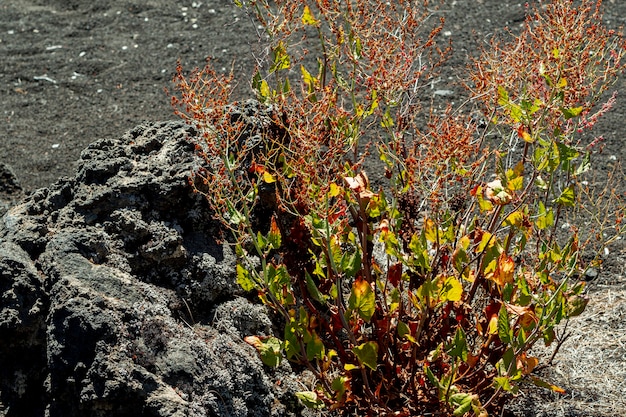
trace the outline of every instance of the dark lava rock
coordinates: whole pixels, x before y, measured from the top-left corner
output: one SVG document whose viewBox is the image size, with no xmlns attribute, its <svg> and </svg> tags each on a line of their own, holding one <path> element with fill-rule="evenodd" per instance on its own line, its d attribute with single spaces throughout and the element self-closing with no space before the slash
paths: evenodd
<svg viewBox="0 0 626 417">
<path fill-rule="evenodd" d="M 12 169 L 9 165 L 0 162 L 0 217 L 8 210 L 8 208 L 12 205 L 19 199 L 23 198 L 23 190 L 17 178 Z"/>
<path fill-rule="evenodd" d="M 271 334 L 272 328 L 266 309 L 243 298 L 234 276 L 234 254 L 230 247 L 216 242 L 219 232 L 202 197 L 192 192 L 186 178 L 200 163 L 188 138 L 196 132 L 181 123 L 144 123 L 117 140 L 98 140 L 82 152 L 76 177 L 62 179 L 51 187 L 37 191 L 9 209 L 0 222 L 0 416 L 277 416 L 301 414 L 292 392 L 301 388 L 287 363 L 272 372 L 262 365 L 254 349 L 241 340 L 247 334 Z"/>
</svg>

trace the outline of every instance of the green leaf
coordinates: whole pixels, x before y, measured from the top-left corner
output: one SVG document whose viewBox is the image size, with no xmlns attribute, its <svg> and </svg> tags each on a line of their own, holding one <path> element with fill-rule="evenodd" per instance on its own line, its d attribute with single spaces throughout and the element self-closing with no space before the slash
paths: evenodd
<svg viewBox="0 0 626 417">
<path fill-rule="evenodd" d="M 574 176 L 578 176 L 588 171 L 591 167 L 591 163 L 590 159 L 591 155 L 588 151 L 583 158 L 582 162 L 581 163 L 577 168 L 574 173 Z"/>
<path fill-rule="evenodd" d="M 275 217 L 272 217 L 271 220 L 270 229 L 267 236 L 267 242 L 272 248 L 276 250 L 280 248 L 281 244 L 281 235 L 280 230 L 277 224 Z"/>
<path fill-rule="evenodd" d="M 359 278 L 354 281 L 348 303 L 350 309 L 357 312 L 360 317 L 366 322 L 370 321 L 375 311 L 375 295 L 369 283 L 364 280 Z"/>
<path fill-rule="evenodd" d="M 575 295 L 567 298 L 567 309 L 568 317 L 574 317 L 580 315 L 585 309 L 589 301 L 590 300 L 586 297 L 578 295 Z"/>
<path fill-rule="evenodd" d="M 315 392 L 311 391 L 303 391 L 295 393 L 296 397 L 301 401 L 304 406 L 310 409 L 320 409 L 324 408 L 324 404 L 322 400 L 320 400 Z"/>
<path fill-rule="evenodd" d="M 464 362 L 467 361 L 468 355 L 468 350 L 465 332 L 463 330 L 461 326 L 458 326 L 453 340 L 447 348 L 447 353 L 453 357 L 457 358 L 461 358 Z"/>
<path fill-rule="evenodd" d="M 326 298 L 319 290 L 315 282 L 309 273 L 305 270 L 305 276 L 306 280 L 307 288 L 309 295 L 319 302 L 325 302 L 325 298 Z"/>
<path fill-rule="evenodd" d="M 450 301 L 455 302 L 461 300 L 463 293 L 463 289 L 462 285 L 456 277 L 450 275 L 444 282 L 442 287 L 440 291 L 440 302 Z"/>
<path fill-rule="evenodd" d="M 341 402 L 344 398 L 346 392 L 350 386 L 350 379 L 346 376 L 338 376 L 332 381 L 331 388 L 337 392 L 337 400 Z"/>
<path fill-rule="evenodd" d="M 539 205 L 538 216 L 536 222 L 538 229 L 543 230 L 550 227 L 554 225 L 554 213 L 552 209 L 547 210 L 544 204 L 540 200 Z"/>
<path fill-rule="evenodd" d="M 411 342 L 413 343 L 417 343 L 415 339 L 411 334 L 411 330 L 407 324 L 401 321 L 398 321 L 397 330 L 398 334 L 401 338 L 405 338 Z"/>
<path fill-rule="evenodd" d="M 456 407 L 453 412 L 453 416 L 462 416 L 469 412 L 471 409 L 474 401 L 477 399 L 475 395 L 464 393 L 458 393 L 450 396 L 449 403 L 454 407 Z"/>
<path fill-rule="evenodd" d="M 240 211 L 238 211 L 230 201 L 226 201 L 228 211 L 229 219 L 228 219 L 230 223 L 234 225 L 238 225 L 244 222 L 245 222 L 246 218 Z"/>
<path fill-rule="evenodd" d="M 583 109 L 582 105 L 581 107 L 569 108 L 565 108 L 561 107 L 560 110 L 566 120 L 579 116 Z"/>
<path fill-rule="evenodd" d="M 274 56 L 273 63 L 270 68 L 270 72 L 274 72 L 285 69 L 289 69 L 291 65 L 290 55 L 287 52 L 285 44 L 281 40 L 273 49 L 273 54 Z"/>
<path fill-rule="evenodd" d="M 376 370 L 378 362 L 378 347 L 377 342 L 371 341 L 362 344 L 353 348 L 353 352 L 362 364 L 373 370 Z"/>
<path fill-rule="evenodd" d="M 510 382 L 511 382 L 509 377 L 507 376 L 501 376 L 499 377 L 495 377 L 494 380 L 494 386 L 497 390 L 499 388 L 507 392 L 511 392 L 514 390 L 514 386 L 512 386 Z"/>
<path fill-rule="evenodd" d="M 559 204 L 563 204 L 564 206 L 573 207 L 575 204 L 575 192 L 573 187 L 569 186 L 563 190 L 561 194 L 558 198 L 554 200 L 554 203 Z"/>
<path fill-rule="evenodd" d="M 382 117 L 381 123 L 381 127 L 386 128 L 390 128 L 394 126 L 394 121 L 389 110 L 390 109 L 386 109 Z"/>
<path fill-rule="evenodd" d="M 539 387 L 548 389 L 554 392 L 561 394 L 565 394 L 566 392 L 564 389 L 552 384 L 540 379 L 541 378 L 535 377 L 537 376 L 530 375 L 530 377 L 532 381 L 535 385 Z"/>
<path fill-rule="evenodd" d="M 308 360 L 311 361 L 314 359 L 323 359 L 325 355 L 325 347 L 323 342 L 316 333 L 313 332 L 311 340 L 306 343 L 306 355 Z"/>
<path fill-rule="evenodd" d="M 498 331 L 498 335 L 502 343 L 506 344 L 510 343 L 511 339 L 511 332 L 509 320 L 509 316 L 505 305 L 502 305 L 499 312 L 497 325 Z"/>
<path fill-rule="evenodd" d="M 272 367 L 276 367 L 280 364 L 282 357 L 281 353 L 283 348 L 282 342 L 278 338 L 271 336 L 266 338 L 262 338 L 255 336 L 247 336 L 244 340 L 255 348 L 259 352 L 262 362 L 266 365 Z"/>
<path fill-rule="evenodd" d="M 250 272 L 241 265 L 237 263 L 236 267 L 237 277 L 237 282 L 243 290 L 247 292 L 257 288 L 256 284 L 252 278 Z"/>
</svg>

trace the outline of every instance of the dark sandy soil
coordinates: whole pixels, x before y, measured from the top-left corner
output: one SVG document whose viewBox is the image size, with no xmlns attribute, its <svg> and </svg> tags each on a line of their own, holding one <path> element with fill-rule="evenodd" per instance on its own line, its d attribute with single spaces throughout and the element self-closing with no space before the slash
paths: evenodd
<svg viewBox="0 0 626 417">
<path fill-rule="evenodd" d="M 0 0 L 0 164 L 11 168 L 25 193 L 47 186 L 61 176 L 71 174 L 81 150 L 93 140 L 118 136 L 145 120 L 168 120 L 174 118 L 164 86 L 168 88 L 178 59 L 188 69 L 202 64 L 211 55 L 215 65 L 225 71 L 233 65 L 240 80 L 239 95 L 248 95 L 247 82 L 253 63 L 251 53 L 257 41 L 253 23 L 228 0 Z M 626 302 L 624 270 L 626 255 L 623 240 L 609 249 L 604 268 L 592 286 L 601 301 L 590 304 L 590 314 L 583 319 L 583 330 L 588 333 L 576 346 L 556 376 L 570 389 L 568 396 L 557 398 L 542 395 L 546 411 L 527 415 L 611 415 L 613 407 L 626 408 L 626 403 L 620 391 L 626 365 Z M 452 90 L 453 94 L 436 100 L 462 101 L 455 78 L 463 69 L 466 56 L 475 52 L 479 43 L 506 27 L 516 30 L 524 19 L 524 3 L 520 1 L 488 0 L 446 0 L 440 12 L 447 18 L 444 36 L 451 37 L 455 50 L 436 89 Z M 596 134 L 604 136 L 606 147 L 596 160 L 599 172 L 605 172 L 625 157 L 626 95 L 622 95 L 614 109 L 597 128 Z M 626 23 L 626 0 L 604 0 L 605 22 L 614 29 Z M 611 347 L 593 346 L 578 351 L 591 338 Z M 7 199 L 13 187 L 0 187 L 0 199 Z M 581 364 L 580 356 L 589 357 L 594 348 L 603 359 L 592 357 Z M 626 77 L 614 86 L 616 91 L 625 92 Z M 606 323 L 610 311 L 620 321 L 617 325 Z M 626 185 L 622 176 L 620 188 L 622 194 Z M 599 302 L 611 304 L 609 311 Z M 573 369 L 578 369 L 580 375 L 572 376 Z"/>
</svg>

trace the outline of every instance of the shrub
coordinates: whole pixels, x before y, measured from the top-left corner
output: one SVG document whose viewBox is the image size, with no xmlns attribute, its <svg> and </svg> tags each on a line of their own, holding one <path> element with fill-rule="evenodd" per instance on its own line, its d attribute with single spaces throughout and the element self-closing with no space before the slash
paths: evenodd
<svg viewBox="0 0 626 417">
<path fill-rule="evenodd" d="M 429 85 L 450 49 L 438 37 L 443 25 L 426 0 L 384 2 L 360 0 L 342 2 L 291 0 L 235 2 L 259 21 L 267 37 L 268 51 L 260 56 L 252 84 L 258 103 L 247 107 L 229 103 L 234 76 L 218 74 L 209 65 L 186 76 L 179 65 L 175 83 L 179 95 L 172 100 L 180 115 L 198 128 L 197 150 L 207 163 L 190 179 L 196 190 L 205 195 L 217 217 L 232 234 L 239 258 L 236 278 L 245 291 L 252 291 L 275 312 L 282 327 L 280 337 L 251 335 L 246 340 L 257 348 L 265 365 L 276 366 L 284 357 L 312 371 L 319 383 L 314 389 L 296 394 L 308 407 L 337 409 L 344 413 L 410 415 L 434 412 L 444 415 L 481 415 L 497 411 L 524 379 L 557 392 L 563 391 L 533 374 L 540 362 L 529 350 L 540 340 L 556 352 L 566 337 L 556 326 L 585 310 L 584 283 L 576 281 L 587 266 L 581 258 L 585 245 L 574 222 L 563 232 L 564 218 L 584 205 L 580 185 L 591 164 L 595 142 L 584 134 L 612 106 L 614 97 L 603 103 L 601 98 L 623 68 L 625 45 L 621 35 L 603 28 L 598 2 L 559 0 L 529 10 L 523 32 L 507 41 L 494 40 L 471 65 L 467 83 L 471 104 L 482 110 L 486 124 L 450 107 L 443 112 L 427 111 L 420 92 Z M 364 169 L 374 148 L 380 158 L 381 172 L 373 172 L 384 185 L 374 190 Z M 615 234 L 624 232 L 619 215 L 612 229 Z"/>
</svg>

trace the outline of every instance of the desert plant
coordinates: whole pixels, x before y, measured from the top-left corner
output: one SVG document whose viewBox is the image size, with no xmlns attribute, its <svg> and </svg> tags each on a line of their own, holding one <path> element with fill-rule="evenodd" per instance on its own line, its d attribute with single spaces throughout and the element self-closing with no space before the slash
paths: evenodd
<svg viewBox="0 0 626 417">
<path fill-rule="evenodd" d="M 179 65 L 175 82 L 179 95 L 172 100 L 180 115 L 198 128 L 197 150 L 207 163 L 190 179 L 196 190 L 205 195 L 217 217 L 233 235 L 238 256 L 237 279 L 245 291 L 255 291 L 283 323 L 280 336 L 251 335 L 246 340 L 258 349 L 264 363 L 275 367 L 284 357 L 309 369 L 319 381 L 314 390 L 296 393 L 305 405 L 363 414 L 416 415 L 434 411 L 442 415 L 484 415 L 498 409 L 524 378 L 555 391 L 562 390 L 532 374 L 539 362 L 529 351 L 539 341 L 560 346 L 564 338 L 556 326 L 585 310 L 584 285 L 575 280 L 583 271 L 581 239 L 574 223 L 562 234 L 561 218 L 582 204 L 576 187 L 591 166 L 593 141 L 585 142 L 584 132 L 611 106 L 613 98 L 601 107 L 601 97 L 621 70 L 625 44 L 620 35 L 603 28 L 599 2 L 559 0 L 529 10 L 523 33 L 506 42 L 493 41 L 473 63 L 467 82 L 471 102 L 483 110 L 485 125 L 451 107 L 440 113 L 425 111 L 421 91 L 436 74 L 449 49 L 437 42 L 443 23 L 428 1 L 354 1 L 253 0 L 236 2 L 260 22 L 269 46 L 251 82 L 259 103 L 247 107 L 229 103 L 234 76 L 217 74 L 209 65 L 186 76 Z M 386 184 L 374 190 L 363 167 L 375 147 L 383 167 L 374 175 Z M 485 138 L 494 133 L 502 138 L 501 145 Z"/>
</svg>

